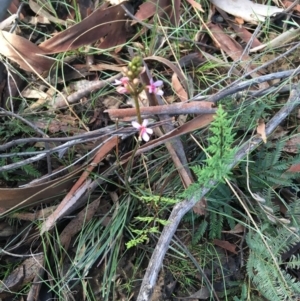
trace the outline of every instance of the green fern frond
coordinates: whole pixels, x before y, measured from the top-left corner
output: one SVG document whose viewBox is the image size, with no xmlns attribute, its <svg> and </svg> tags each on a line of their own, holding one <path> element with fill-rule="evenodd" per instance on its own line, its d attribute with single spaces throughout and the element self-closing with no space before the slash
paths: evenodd
<svg viewBox="0 0 300 301">
<path fill-rule="evenodd" d="M 300 160 L 300 156 L 290 156 L 283 154 L 283 150 L 285 143 L 284 141 L 278 141 L 275 145 L 269 142 L 265 145 L 260 147 L 256 153 L 250 156 L 248 166 L 249 164 L 249 175 L 246 174 L 246 162 L 241 163 L 243 176 L 241 178 L 243 182 L 248 176 L 249 180 L 250 186 L 253 191 L 258 191 L 266 187 L 271 186 L 291 186 L 295 178 L 299 177 L 299 173 L 291 173 L 287 172 L 288 168 Z M 241 184 L 245 186 L 245 183 Z"/>
<path fill-rule="evenodd" d="M 291 203 L 287 205 L 287 208 L 286 217 L 292 220 L 293 221 L 293 225 L 298 228 L 300 224 L 300 200 L 299 198 L 295 198 Z"/>
<path fill-rule="evenodd" d="M 291 255 L 290 261 L 284 263 L 287 268 L 295 269 L 299 269 L 300 267 L 300 254 L 296 254 L 298 255 Z"/>
<path fill-rule="evenodd" d="M 261 118 L 267 121 L 274 108 L 274 104 L 276 104 L 276 97 L 270 95 L 261 98 L 255 102 L 251 101 L 251 103 L 245 104 L 238 108 L 239 112 L 238 111 L 238 115 L 235 109 L 237 105 L 233 105 L 233 110 L 231 114 L 235 115 L 237 119 L 236 123 L 240 129 L 247 131 L 253 130 L 257 126 L 256 121 Z M 228 103 L 228 99 L 227 102 L 223 101 L 226 106 Z"/>
<path fill-rule="evenodd" d="M 233 145 L 235 135 L 232 130 L 233 122 L 231 118 L 228 118 L 227 113 L 223 110 L 222 106 L 219 106 L 215 117 L 209 128 L 211 135 L 208 139 L 208 146 L 206 149 L 207 157 L 201 166 L 199 165 L 192 167 L 193 170 L 197 177 L 197 183 L 192 184 L 185 192 L 183 196 L 188 197 L 196 193 L 200 194 L 199 190 L 199 186 L 209 187 L 211 181 L 224 182 L 224 178 L 231 176 L 231 170 L 227 167 L 233 161 L 236 149 Z"/>
<path fill-rule="evenodd" d="M 192 243 L 193 245 L 198 244 L 200 240 L 203 236 L 207 228 L 208 224 L 209 223 L 205 220 L 203 220 L 199 226 L 197 230 L 194 234 L 192 238 Z"/>
<path fill-rule="evenodd" d="M 220 238 L 221 236 L 221 232 L 223 227 L 224 215 L 217 213 L 212 211 L 211 213 L 210 211 L 210 215 L 209 232 L 209 238 L 211 239 Z"/>
<path fill-rule="evenodd" d="M 253 283 L 262 295 L 269 300 L 276 301 L 288 301 L 299 300 L 298 298 L 300 294 L 300 282 L 298 282 L 289 274 L 281 268 L 276 268 L 283 264 L 281 257 L 283 253 L 288 251 L 293 245 L 300 242 L 298 236 L 288 230 L 284 227 L 281 227 L 274 235 L 266 234 L 267 238 L 266 238 L 269 249 L 266 246 L 262 241 L 260 233 L 249 233 L 246 238 L 250 251 L 247 263 L 247 273 Z M 291 257 L 290 266 L 299 266 L 299 258 Z M 277 265 L 274 265 L 273 258 L 276 257 Z M 274 256 L 270 256 L 269 248 L 273 255 Z"/>
</svg>

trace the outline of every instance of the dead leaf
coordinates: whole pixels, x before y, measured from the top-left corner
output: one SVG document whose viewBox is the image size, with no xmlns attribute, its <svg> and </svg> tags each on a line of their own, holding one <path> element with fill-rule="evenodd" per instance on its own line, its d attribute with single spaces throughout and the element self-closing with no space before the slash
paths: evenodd
<svg viewBox="0 0 300 301">
<path fill-rule="evenodd" d="M 242 46 L 233 39 L 225 32 L 223 28 L 218 25 L 212 23 L 208 26 L 211 31 L 214 37 L 220 45 L 222 50 L 226 52 L 234 61 L 238 61 L 240 60 L 245 61 L 249 61 L 252 59 L 246 54 L 244 54 L 244 50 L 243 50 Z"/>
<path fill-rule="evenodd" d="M 195 8 L 201 12 L 205 13 L 204 12 L 204 10 L 203 10 L 201 5 L 197 2 L 193 0 L 187 0 L 187 2 L 191 4 L 193 8 Z"/>
<path fill-rule="evenodd" d="M 102 38 L 103 40 L 97 46 L 101 48 L 110 48 L 125 43 L 129 33 L 126 29 L 126 21 L 125 12 L 121 6 L 115 6 L 103 9 L 98 9 L 86 18 L 77 24 L 63 31 L 51 38 L 40 44 L 39 48 L 46 53 L 50 54 L 64 52 L 76 49 L 82 46 L 91 44 Z"/>
<path fill-rule="evenodd" d="M 188 100 L 188 97 L 187 92 L 186 92 L 178 79 L 178 77 L 175 72 L 172 76 L 172 86 L 175 92 L 180 99 L 183 102 Z"/>
<path fill-rule="evenodd" d="M 259 20 L 260 21 L 265 21 L 265 18 L 281 12 L 283 11 L 283 9 L 273 6 L 268 5 L 260 4 L 247 0 L 210 0 L 214 5 L 228 13 L 236 17 L 239 17 L 244 20 L 253 24 L 257 24 Z"/>
<path fill-rule="evenodd" d="M 290 167 L 287 171 L 292 173 L 296 173 L 300 172 L 300 163 L 296 164 L 295 164 Z"/>
<path fill-rule="evenodd" d="M 234 61 L 239 63 L 245 70 L 245 72 L 249 72 L 255 68 L 254 66 L 252 67 L 250 63 L 252 59 L 251 58 L 248 54 L 244 53 L 244 50 L 240 44 L 229 36 L 225 31 L 223 28 L 218 25 L 211 23 L 210 23 L 208 27 L 211 31 L 215 40 L 217 41 L 223 51 L 225 51 L 227 55 L 231 57 Z M 269 84 L 265 82 L 258 85 L 262 89 L 268 88 Z M 256 72 L 252 72 L 251 77 L 255 78 L 261 76 L 260 74 Z"/>
<path fill-rule="evenodd" d="M 263 120 L 259 120 L 259 126 L 258 124 L 256 131 L 257 129 L 257 132 L 261 137 L 264 143 L 267 143 L 267 138 L 265 130 L 265 124 Z"/>
<path fill-rule="evenodd" d="M 205 215 L 207 211 L 207 201 L 205 197 L 204 197 L 194 205 L 193 209 L 194 213 L 201 216 L 201 215 Z"/>
<path fill-rule="evenodd" d="M 181 0 L 151 0 L 140 4 L 139 9 L 135 15 L 135 17 L 141 21 L 148 19 L 155 15 L 156 16 L 160 17 L 161 19 L 165 19 L 174 26 L 178 26 L 179 25 L 180 17 L 180 8 Z M 134 21 L 133 20 L 132 24 L 136 24 L 138 22 Z"/>
<path fill-rule="evenodd" d="M 238 223 L 232 230 L 226 231 L 222 231 L 222 233 L 233 233 L 231 234 L 243 233 L 245 230 L 245 228 L 242 224 Z"/>
<path fill-rule="evenodd" d="M 152 1 L 148 1 L 146 2 L 145 2 L 140 5 L 138 10 L 136 14 L 135 13 L 135 17 L 141 21 L 145 20 L 151 17 L 156 13 L 158 8 L 157 7 L 156 3 Z M 133 20 L 132 24 L 136 24 L 138 22 L 134 21 Z"/>
<path fill-rule="evenodd" d="M 214 245 L 218 246 L 226 250 L 235 254 L 237 254 L 237 251 L 234 249 L 236 249 L 236 245 L 232 244 L 227 241 L 215 239 L 213 241 Z"/>
<path fill-rule="evenodd" d="M 0 53 L 4 56 L 19 64 L 20 68 L 26 71 L 32 72 L 36 72 L 41 75 L 44 72 L 48 72 L 53 63 L 51 59 L 45 56 L 45 52 L 33 43 L 24 38 L 20 36 L 3 31 L 0 31 L 0 42 L 1 46 L 0 49 Z"/>
<path fill-rule="evenodd" d="M 300 134 L 295 134 L 297 135 L 293 135 L 288 141 L 287 140 L 284 146 L 283 150 L 287 152 L 297 154 L 299 153 L 300 141 Z"/>
<path fill-rule="evenodd" d="M 286 0 L 282 2 L 284 3 L 283 4 L 285 8 L 287 8 L 293 4 L 293 2 Z M 294 6 L 293 10 L 299 12 L 300 12 L 300 5 L 298 4 L 295 6 Z"/>
<path fill-rule="evenodd" d="M 235 20 L 238 25 L 240 25 L 244 24 L 244 20 L 243 19 L 239 17 L 235 17 Z"/>
<path fill-rule="evenodd" d="M 251 40 L 250 48 L 259 47 L 263 44 L 255 37 L 253 37 L 253 33 L 251 33 L 248 29 L 243 26 L 241 26 L 237 25 L 233 23 L 230 25 L 241 39 L 248 44 Z"/>
<path fill-rule="evenodd" d="M 300 134 L 295 134 L 297 135 L 293 135 L 288 141 L 287 140 L 283 149 L 283 150 L 287 152 L 297 154 L 299 153 L 300 141 Z"/>
<path fill-rule="evenodd" d="M 117 65 L 101 63 L 102 64 L 96 64 L 92 65 L 89 67 L 89 71 L 98 71 L 109 70 L 119 72 L 123 72 L 123 66 L 117 66 Z"/>
<path fill-rule="evenodd" d="M 80 172 L 84 169 L 84 165 L 66 175 L 57 178 L 57 179 L 41 184 L 29 187 L 23 188 L 0 188 L 0 208 L 5 209 L 4 214 L 8 214 L 8 211 L 18 208 L 40 203 L 41 202 L 49 202 L 68 191 L 72 186 L 73 180 L 79 177 Z M 4 215 L 1 211 L 0 216 Z"/>
</svg>

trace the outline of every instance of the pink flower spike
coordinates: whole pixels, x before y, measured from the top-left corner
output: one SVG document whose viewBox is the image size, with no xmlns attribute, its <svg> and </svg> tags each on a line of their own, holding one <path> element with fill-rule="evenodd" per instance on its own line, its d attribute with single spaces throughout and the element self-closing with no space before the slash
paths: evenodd
<svg viewBox="0 0 300 301">
<path fill-rule="evenodd" d="M 139 130 L 140 134 L 139 137 L 140 141 L 141 139 L 147 142 L 148 140 L 149 142 L 150 137 L 149 135 L 153 134 L 153 130 L 149 128 L 146 127 L 148 123 L 148 120 L 146 119 L 144 120 L 143 121 L 141 126 L 138 122 L 134 121 L 132 121 L 132 126 Z"/>
<path fill-rule="evenodd" d="M 154 93 L 161 96 L 163 95 L 163 91 L 159 89 L 156 89 L 159 87 L 163 85 L 163 81 L 159 80 L 155 82 L 154 82 L 152 78 L 150 80 L 150 85 L 145 86 L 148 88 L 149 92 L 150 93 Z"/>
</svg>

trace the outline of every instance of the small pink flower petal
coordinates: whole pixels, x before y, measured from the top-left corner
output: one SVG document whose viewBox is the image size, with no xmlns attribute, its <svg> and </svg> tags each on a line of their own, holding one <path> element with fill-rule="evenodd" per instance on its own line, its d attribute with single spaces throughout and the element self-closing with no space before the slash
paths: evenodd
<svg viewBox="0 0 300 301">
<path fill-rule="evenodd" d="M 148 142 L 150 138 L 150 137 L 145 130 L 144 133 L 141 135 L 143 140 L 146 142 Z"/>
<path fill-rule="evenodd" d="M 155 93 L 157 95 L 162 96 L 164 93 L 162 90 L 158 89 Z"/>
<path fill-rule="evenodd" d="M 153 87 L 151 85 L 147 85 L 146 88 L 148 88 L 149 92 L 149 93 L 153 93 L 154 91 L 153 92 Z"/>
<path fill-rule="evenodd" d="M 155 82 L 152 84 L 156 87 L 162 86 L 163 85 L 163 81 L 159 80 Z"/>
<path fill-rule="evenodd" d="M 151 128 L 147 128 L 148 120 L 146 119 L 144 119 L 142 123 L 142 124 L 137 123 L 139 122 L 133 121 L 131 123 L 134 128 L 138 129 L 140 133 L 139 138 L 140 141 L 141 139 L 147 142 L 150 138 L 149 134 L 153 134 L 153 130 Z"/>
<path fill-rule="evenodd" d="M 116 79 L 113 85 L 122 85 L 122 82 L 120 80 Z"/>
<path fill-rule="evenodd" d="M 140 129 L 141 125 L 137 122 L 136 121 L 132 121 L 132 123 L 131 123 L 134 128 L 139 129 Z"/>
<path fill-rule="evenodd" d="M 153 129 L 149 128 L 146 128 L 146 132 L 149 134 L 153 134 Z"/>
<path fill-rule="evenodd" d="M 116 79 L 114 85 L 124 85 L 128 84 L 129 80 L 129 78 L 127 77 L 122 77 L 120 80 Z"/>
<path fill-rule="evenodd" d="M 148 125 L 148 119 L 144 119 L 142 123 L 142 126 L 145 127 Z"/>
<path fill-rule="evenodd" d="M 162 94 L 163 96 L 163 91 L 159 89 L 156 88 L 161 87 L 159 86 L 163 85 L 163 81 L 159 80 L 155 82 L 154 82 L 152 78 L 150 80 L 150 85 L 147 85 L 146 87 L 149 91 L 149 93 L 154 93 L 161 96 Z"/>
<path fill-rule="evenodd" d="M 121 94 L 129 93 L 128 92 L 128 91 L 125 87 L 121 86 L 118 86 L 116 89 L 117 92 Z"/>
</svg>

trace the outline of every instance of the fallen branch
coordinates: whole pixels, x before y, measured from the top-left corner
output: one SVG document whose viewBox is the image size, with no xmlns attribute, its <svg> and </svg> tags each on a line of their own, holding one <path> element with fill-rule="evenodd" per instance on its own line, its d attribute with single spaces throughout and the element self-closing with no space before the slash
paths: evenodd
<svg viewBox="0 0 300 301">
<path fill-rule="evenodd" d="M 300 68 L 296 68 L 296 69 L 278 72 L 265 75 L 249 80 L 242 82 L 238 82 L 234 85 L 228 88 L 224 89 L 217 93 L 206 98 L 206 101 L 216 103 L 227 96 L 229 96 L 241 91 L 245 90 L 251 87 L 252 86 L 259 84 L 266 81 L 271 81 L 271 80 L 287 78 L 291 76 L 295 76 L 299 74 L 300 74 Z M 198 96 L 194 96 L 191 100 L 202 100 L 202 97 L 198 98 Z"/>
<path fill-rule="evenodd" d="M 212 114 L 216 113 L 216 109 L 211 107 L 215 104 L 207 102 L 194 102 L 184 103 L 174 103 L 169 105 L 165 105 L 145 107 L 141 107 L 140 110 L 142 116 L 157 115 L 164 115 L 168 114 L 168 115 L 191 114 Z M 135 108 L 129 108 L 125 109 L 108 109 L 103 112 L 108 113 L 111 119 L 116 118 L 122 118 L 136 116 L 137 114 Z"/>
<path fill-rule="evenodd" d="M 55 98 L 55 99 L 51 101 L 51 106 L 56 109 L 59 108 L 67 106 L 66 101 L 70 104 L 74 103 L 78 101 L 83 97 L 87 95 L 96 90 L 98 90 L 110 84 L 114 83 L 116 79 L 120 79 L 122 77 L 122 73 L 120 73 L 105 80 L 103 80 L 93 81 L 88 84 L 87 84 L 85 88 L 79 91 L 77 91 L 66 97 L 65 98 L 60 95 Z"/>
<path fill-rule="evenodd" d="M 141 288 L 136 301 L 149 301 L 151 298 L 158 274 L 162 265 L 163 260 L 167 251 L 172 238 L 177 229 L 179 223 L 185 214 L 198 202 L 200 198 L 192 197 L 175 205 L 172 211 L 167 224 L 164 228 L 152 255 L 142 282 Z M 291 91 L 289 99 L 279 112 L 270 120 L 265 129 L 266 135 L 269 136 L 276 128 L 291 112 L 295 108 L 300 104 L 300 88 L 292 90 Z M 242 145 L 235 157 L 234 162 L 227 167 L 231 169 L 237 164 L 248 154 L 258 147 L 258 146 L 263 140 L 257 136 L 255 136 Z M 209 192 L 210 188 L 200 187 L 198 192 L 194 193 L 197 195 L 201 195 L 201 199 Z M 218 183 L 211 182 L 211 187 Z"/>
</svg>

